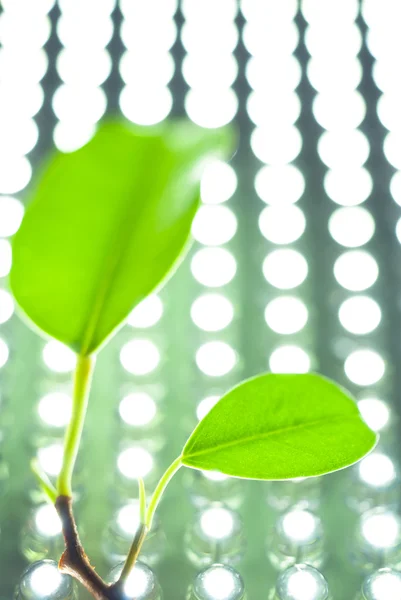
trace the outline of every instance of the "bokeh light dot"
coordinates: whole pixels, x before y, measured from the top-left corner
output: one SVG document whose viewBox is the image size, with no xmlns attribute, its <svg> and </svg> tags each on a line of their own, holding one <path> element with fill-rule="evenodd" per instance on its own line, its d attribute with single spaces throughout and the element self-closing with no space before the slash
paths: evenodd
<svg viewBox="0 0 401 600">
<path fill-rule="evenodd" d="M 192 234 L 195 240 L 203 244 L 212 246 L 224 244 L 230 241 L 234 236 L 237 230 L 237 220 L 235 215 L 232 210 L 225 206 L 214 206 L 206 205 L 199 208 L 192 225 Z"/>
<path fill-rule="evenodd" d="M 360 349 L 352 352 L 347 358 L 344 364 L 344 370 L 349 380 L 360 386 L 367 386 L 372 385 L 379 381 L 383 376 L 385 372 L 385 363 L 381 355 L 374 351 L 369 349 Z"/>
<path fill-rule="evenodd" d="M 363 166 L 369 157 L 370 148 L 368 140 L 364 133 L 357 129 L 340 131 L 336 130 L 324 132 L 320 138 L 318 144 L 318 151 L 320 158 L 325 165 L 332 169 L 351 167 L 357 168 Z"/>
<path fill-rule="evenodd" d="M 7 196 L 0 196 L 0 237 L 8 237 L 14 235 L 19 228 L 24 214 L 24 206 L 18 199 Z"/>
<path fill-rule="evenodd" d="M 51 340 L 45 344 L 42 354 L 45 365 L 53 372 L 62 374 L 71 372 L 75 368 L 76 362 L 76 354 L 69 348 L 60 342 L 55 340 Z"/>
<path fill-rule="evenodd" d="M 0 288 L 0 324 L 7 322 L 12 316 L 14 312 L 14 302 L 13 298 L 9 292 Z"/>
<path fill-rule="evenodd" d="M 337 204 L 345 206 L 353 206 L 361 204 L 370 196 L 373 187 L 373 183 L 371 175 L 364 167 L 356 168 L 347 168 L 346 166 L 339 169 L 328 170 L 324 179 L 324 185 L 327 195 Z"/>
<path fill-rule="evenodd" d="M 348 331 L 357 335 L 362 335 L 370 333 L 376 329 L 380 323 L 381 319 L 381 309 L 377 302 L 368 296 L 355 296 L 345 300 L 341 305 L 339 309 L 339 319 L 343 327 Z"/>
<path fill-rule="evenodd" d="M 238 106 L 238 100 L 234 91 L 230 88 L 220 90 L 208 89 L 207 91 L 195 89 L 189 90 L 185 98 L 185 105 L 186 111 L 190 119 L 199 126 L 206 128 L 216 128 L 226 125 L 233 120 L 237 112 Z"/>
<path fill-rule="evenodd" d="M 191 307 L 191 317 L 196 326 L 205 331 L 213 332 L 221 330 L 225 328 L 232 322 L 234 314 L 234 307 L 230 300 L 221 294 L 205 294 L 196 298 Z"/>
<path fill-rule="evenodd" d="M 372 286 L 377 280 L 379 272 L 378 264 L 372 255 L 365 251 L 361 250 L 353 250 L 343 253 L 336 261 L 334 267 L 334 274 L 337 281 L 344 288 L 354 292 L 363 291 Z"/>
<path fill-rule="evenodd" d="M 125 117 L 134 123 L 145 126 L 153 125 L 162 121 L 167 117 L 171 110 L 173 101 L 169 88 L 162 86 L 156 86 L 152 88 L 142 88 L 138 90 L 137 86 L 133 84 L 129 84 L 124 87 L 120 96 L 120 107 Z"/>
<path fill-rule="evenodd" d="M 299 155 L 302 147 L 302 137 L 297 127 L 293 126 L 287 127 L 272 128 L 264 127 L 256 127 L 252 133 L 251 138 L 251 146 L 254 153 L 259 160 L 267 164 L 276 165 L 281 165 L 289 163 Z"/>
<path fill-rule="evenodd" d="M 163 314 L 163 303 L 159 296 L 155 294 L 151 294 L 133 309 L 128 317 L 127 322 L 130 326 L 137 328 L 148 328 L 154 326 L 161 318 Z"/>
<path fill-rule="evenodd" d="M 305 373 L 309 371 L 311 366 L 311 361 L 307 352 L 301 347 L 293 345 L 284 345 L 275 349 L 270 356 L 269 361 L 269 368 L 274 373 Z"/>
<path fill-rule="evenodd" d="M 275 250 L 267 255 L 263 263 L 263 273 L 266 280 L 272 285 L 280 289 L 291 289 L 301 285 L 306 278 L 308 273 L 308 264 L 304 256 L 296 250 L 286 249 Z"/>
<path fill-rule="evenodd" d="M 263 236 L 269 241 L 275 244 L 288 244 L 293 242 L 300 238 L 305 229 L 306 221 L 303 211 L 297 206 L 289 205 L 287 206 L 269 206 L 263 209 L 259 218 L 259 227 Z"/>
<path fill-rule="evenodd" d="M 269 166 L 262 167 L 258 172 L 255 179 L 255 188 L 257 193 L 261 200 L 270 205 L 279 205 L 296 203 L 305 191 L 305 180 L 300 169 L 290 164 L 289 165 Z"/>
<path fill-rule="evenodd" d="M 9 349 L 7 344 L 4 339 L 0 338 L 0 369 L 5 366 L 9 358 Z"/>
<path fill-rule="evenodd" d="M 204 169 L 201 180 L 201 199 L 204 204 L 219 204 L 228 200 L 235 193 L 237 186 L 237 177 L 233 168 L 228 164 L 219 160 L 213 160 Z"/>
<path fill-rule="evenodd" d="M 194 277 L 199 283 L 208 287 L 219 287 L 228 284 L 235 276 L 237 267 L 235 259 L 233 255 L 224 248 L 202 248 L 195 253 L 191 262 L 191 270 Z"/>
<path fill-rule="evenodd" d="M 222 341 L 212 341 L 204 344 L 196 351 L 196 362 L 199 369 L 206 375 L 213 377 L 223 376 L 230 372 L 234 367 L 237 361 L 237 355 L 233 348 L 228 344 Z"/>
<path fill-rule="evenodd" d="M 287 296 L 282 296 L 270 301 L 266 307 L 265 312 L 265 319 L 268 326 L 277 333 L 285 335 L 296 333 L 304 328 L 308 319 L 308 311 L 306 306 L 299 298 Z"/>
<path fill-rule="evenodd" d="M 336 242 L 343 246 L 353 248 L 361 246 L 370 241 L 375 231 L 375 222 L 370 212 L 364 208 L 358 206 L 356 207 L 348 207 L 340 208 L 333 212 L 329 220 L 329 232 Z"/>
<path fill-rule="evenodd" d="M 120 352 L 120 360 L 122 365 L 125 370 L 132 374 L 140 376 L 149 374 L 158 367 L 160 360 L 160 353 L 156 345 L 151 341 L 147 339 L 135 339 L 125 343 Z"/>
</svg>

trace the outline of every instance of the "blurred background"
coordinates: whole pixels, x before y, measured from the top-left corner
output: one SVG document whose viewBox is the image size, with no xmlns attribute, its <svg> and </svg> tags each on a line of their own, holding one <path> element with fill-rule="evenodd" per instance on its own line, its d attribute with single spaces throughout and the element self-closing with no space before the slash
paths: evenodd
<svg viewBox="0 0 401 600">
<path fill-rule="evenodd" d="M 401 4 L 393 0 L 119 0 L 1 0 L 0 15 L 0 596 L 9 599 L 16 588 L 20 600 L 71 597 L 72 588 L 48 577 L 54 563 L 39 563 L 48 570 L 46 577 L 33 571 L 21 579 L 24 569 L 34 561 L 59 558 L 62 547 L 59 521 L 37 489 L 28 462 L 35 454 L 50 477 L 58 476 L 63 430 L 69 418 L 73 354 L 58 343 L 41 339 L 18 318 L 7 287 L 12 237 L 20 225 L 32 181 L 46 153 L 55 148 L 68 153 L 89 141 L 100 118 L 118 114 L 137 124 L 152 125 L 172 116 L 183 116 L 208 129 L 233 122 L 239 131 L 238 150 L 230 163 L 215 162 L 206 169 L 202 183 L 202 206 L 193 225 L 194 246 L 177 273 L 160 295 L 154 295 L 132 312 L 127 324 L 100 355 L 75 482 L 77 515 L 85 547 L 102 575 L 123 559 L 135 528 L 136 476 L 143 476 L 149 491 L 177 453 L 189 432 L 223 392 L 243 378 L 265 370 L 302 373 L 313 369 L 333 378 L 353 392 L 366 422 L 382 435 L 377 450 L 357 466 L 324 478 L 278 483 L 248 482 L 188 471 L 179 474 L 166 493 L 153 534 L 141 556 L 167 599 L 232 600 L 266 598 L 277 600 L 317 600 L 334 599 L 401 599 L 401 575 L 389 570 L 362 582 L 380 567 L 401 568 L 401 522 L 399 514 L 399 443 L 401 228 L 401 86 L 399 73 Z M 137 598 L 158 598 L 158 586 L 152 592 L 136 591 Z M 196 576 L 215 562 L 231 566 L 209 569 L 203 579 Z M 308 563 L 307 569 L 285 570 L 295 563 Z"/>
</svg>

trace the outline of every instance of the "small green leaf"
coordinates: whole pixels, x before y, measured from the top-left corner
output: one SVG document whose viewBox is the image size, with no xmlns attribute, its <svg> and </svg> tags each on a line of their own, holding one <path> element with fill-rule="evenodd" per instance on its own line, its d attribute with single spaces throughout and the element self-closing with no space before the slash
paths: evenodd
<svg viewBox="0 0 401 600">
<path fill-rule="evenodd" d="M 192 221 L 198 206 L 200 167 L 204 160 L 215 155 L 223 156 L 230 152 L 232 141 L 230 130 L 204 130 L 187 122 L 167 123 L 154 128 L 140 128 L 113 121 L 104 123 L 90 142 L 74 153 L 55 155 L 49 162 L 38 184 L 37 189 L 13 244 L 13 264 L 10 277 L 12 290 L 21 308 L 37 327 L 83 355 L 94 352 L 138 303 L 163 281 L 182 255 L 188 240 Z"/>
<path fill-rule="evenodd" d="M 246 381 L 231 390 L 218 402 L 198 425 L 185 445 L 182 456 L 182 463 L 187 466 L 204 470 L 218 470 L 228 475 L 256 479 L 275 480 L 319 475 L 341 469 L 358 461 L 373 448 L 376 442 L 376 436 L 362 420 L 356 404 L 348 394 L 331 381 L 315 374 L 290 375 L 276 374 L 265 374 Z"/>
</svg>

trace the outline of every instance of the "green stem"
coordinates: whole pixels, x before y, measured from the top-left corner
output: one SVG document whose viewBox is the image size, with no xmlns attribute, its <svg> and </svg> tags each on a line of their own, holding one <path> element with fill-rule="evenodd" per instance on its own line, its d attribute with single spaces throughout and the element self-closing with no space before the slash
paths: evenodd
<svg viewBox="0 0 401 600">
<path fill-rule="evenodd" d="M 154 514 L 158 505 L 162 495 L 169 482 L 174 475 L 179 469 L 182 466 L 181 457 L 180 455 L 169 467 L 165 472 L 161 478 L 153 494 L 147 509 L 146 518 L 146 526 L 148 530 L 150 530 Z"/>
<path fill-rule="evenodd" d="M 72 487 L 71 483 L 74 467 L 78 452 L 87 408 L 91 381 L 95 360 L 93 356 L 86 356 L 78 355 L 75 373 L 73 397 L 73 406 L 71 419 L 65 435 L 63 462 L 57 483 L 57 491 L 60 496 L 72 497 Z"/>
</svg>

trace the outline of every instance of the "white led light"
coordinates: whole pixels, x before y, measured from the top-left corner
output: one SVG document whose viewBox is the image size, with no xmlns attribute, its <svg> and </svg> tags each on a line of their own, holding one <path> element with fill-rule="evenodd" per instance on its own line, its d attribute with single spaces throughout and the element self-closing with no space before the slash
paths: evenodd
<svg viewBox="0 0 401 600">
<path fill-rule="evenodd" d="M 378 101 L 377 108 L 377 112 L 380 120 L 384 126 L 389 130 L 399 130 L 401 126 L 401 120 L 397 106 L 399 106 L 400 100 L 400 92 L 396 93 L 393 92 L 389 94 L 387 93 L 382 94 Z"/>
<path fill-rule="evenodd" d="M 329 596 L 327 583 L 322 574 L 314 568 L 308 565 L 296 565 L 287 569 L 280 574 L 276 586 L 277 598 L 280 600 L 327 600 Z"/>
<path fill-rule="evenodd" d="M 251 147 L 256 157 L 263 162 L 273 165 L 281 165 L 289 163 L 295 159 L 300 153 L 302 146 L 302 137 L 296 126 L 288 126 L 286 127 L 256 127 L 251 136 Z"/>
<path fill-rule="evenodd" d="M 137 562 L 129 574 L 124 585 L 124 594 L 126 598 L 136 598 L 137 600 L 141 600 L 141 598 L 148 598 L 154 587 L 151 571 L 146 565 L 142 565 Z"/>
<path fill-rule="evenodd" d="M 32 118 L 26 117 L 22 119 L 15 115 L 0 116 L 0 138 L 2 147 L 11 155 L 16 156 L 22 156 L 29 153 L 36 145 L 38 140 L 39 134 L 38 126 Z"/>
<path fill-rule="evenodd" d="M 52 427 L 63 427 L 67 426 L 71 418 L 72 406 L 72 399 L 68 394 L 61 392 L 51 392 L 41 398 L 38 405 L 38 412 L 39 416 L 44 423 Z"/>
<path fill-rule="evenodd" d="M 233 255 L 224 248 L 203 248 L 195 253 L 191 262 L 191 272 L 195 279 L 200 283 L 208 287 L 219 287 L 228 284 L 235 276 L 237 267 L 235 259 Z"/>
<path fill-rule="evenodd" d="M 361 413 L 363 419 L 372 430 L 379 432 L 385 428 L 388 424 L 390 419 L 390 412 L 386 403 L 379 399 L 375 398 L 365 398 L 358 401 L 358 407 Z"/>
<path fill-rule="evenodd" d="M 196 412 L 196 413 L 198 420 L 202 420 L 210 411 L 217 403 L 220 397 L 221 396 L 217 396 L 213 395 L 214 396 L 209 396 L 200 401 L 200 402 L 197 407 Z"/>
<path fill-rule="evenodd" d="M 300 347 L 292 345 L 283 345 L 273 351 L 269 359 L 269 364 L 270 370 L 274 373 L 305 373 L 309 371 L 311 364 L 310 358 L 306 351 Z"/>
<path fill-rule="evenodd" d="M 334 275 L 339 284 L 346 289 L 356 292 L 365 290 L 372 286 L 376 281 L 379 273 L 379 269 L 376 261 L 370 253 L 360 250 L 354 250 L 343 253 L 336 261 L 334 267 Z"/>
<path fill-rule="evenodd" d="M 154 418 L 157 411 L 155 402 L 150 395 L 144 392 L 133 392 L 124 397 L 121 401 L 119 407 L 119 413 L 122 420 L 129 425 L 136 426 L 143 426 L 149 424 Z"/>
<path fill-rule="evenodd" d="M 263 209 L 259 218 L 259 227 L 262 234 L 268 241 L 277 244 L 289 244 L 299 239 L 305 230 L 306 220 L 303 212 L 298 206 L 289 205 L 285 206 L 269 206 Z"/>
<path fill-rule="evenodd" d="M 270 205 L 283 205 L 292 204 L 298 201 L 304 192 L 305 186 L 305 180 L 300 170 L 293 165 L 272 166 L 264 166 L 258 172 L 255 179 L 255 188 L 257 193 L 261 200 Z"/>
<path fill-rule="evenodd" d="M 265 310 L 265 319 L 268 326 L 274 331 L 280 334 L 292 334 L 298 332 L 306 325 L 308 318 L 308 311 L 304 303 L 299 298 L 283 296 L 275 299 L 268 303 Z"/>
<path fill-rule="evenodd" d="M 226 375 L 228 373 L 233 369 L 237 361 L 237 356 L 233 348 L 225 342 L 219 341 L 212 341 L 204 344 L 197 350 L 196 357 L 196 362 L 199 369 L 208 376 L 215 377 Z"/>
<path fill-rule="evenodd" d="M 219 56 L 232 53 L 237 45 L 239 37 L 238 27 L 235 22 L 225 22 L 224 25 L 214 19 L 209 18 L 207 26 L 208 45 L 204 44 L 205 34 L 205 27 L 201 26 L 199 22 L 195 21 L 184 23 L 181 32 L 181 39 L 184 47 L 188 54 L 192 54 L 201 53 L 205 56 Z"/>
<path fill-rule="evenodd" d="M 95 19 L 99 17 L 99 19 L 111 14 L 116 4 L 116 0 L 87 0 L 83 3 L 79 0 L 59 0 L 59 4 L 62 11 L 64 13 L 76 15 L 77 13 L 87 15 L 93 15 Z M 97 25 L 96 20 L 95 23 Z"/>
<path fill-rule="evenodd" d="M 223 507 L 212 507 L 203 511 L 200 518 L 200 526 L 202 531 L 206 536 L 215 540 L 221 540 L 228 537 L 233 533 L 234 527 L 234 519 L 231 511 Z"/>
<path fill-rule="evenodd" d="M 370 149 L 369 143 L 366 136 L 359 130 L 353 129 L 342 131 L 328 131 L 323 133 L 318 142 L 318 153 L 323 163 L 331 169 L 344 168 L 357 168 L 362 167 L 368 158 Z"/>
<path fill-rule="evenodd" d="M 401 525 L 400 518 L 395 513 L 382 509 L 376 509 L 365 513 L 362 517 L 360 526 L 363 538 L 372 546 L 378 549 L 389 549 L 395 546 L 399 541 L 401 529 Z"/>
<path fill-rule="evenodd" d="M 100 120 L 106 110 L 107 100 L 104 90 L 100 87 L 86 85 L 70 85 L 64 84 L 58 87 L 53 97 L 52 105 L 55 114 L 60 121 L 66 121 L 73 122 L 74 118 L 79 114 L 79 119 L 88 124 L 93 124 Z"/>
<path fill-rule="evenodd" d="M 329 230 L 332 237 L 341 245 L 352 248 L 361 246 L 367 243 L 373 236 L 375 229 L 375 223 L 371 213 L 364 208 L 358 207 L 353 207 L 339 208 L 332 214 L 329 220 Z"/>
<path fill-rule="evenodd" d="M 130 326 L 138 328 L 146 328 L 154 326 L 161 318 L 163 314 L 163 304 L 159 296 L 152 294 L 135 307 L 128 317 L 127 322 Z"/>
<path fill-rule="evenodd" d="M 31 0 L 2 0 L 3 7 L 7 12 L 15 10 L 17 13 L 21 10 L 25 12 L 32 10 L 37 14 L 48 14 L 55 3 L 55 0 L 37 0 L 33 6 Z"/>
<path fill-rule="evenodd" d="M 369 333 L 376 329 L 381 321 L 381 309 L 375 300 L 367 296 L 354 296 L 344 301 L 339 308 L 339 320 L 344 328 L 354 334 L 361 335 Z"/>
<path fill-rule="evenodd" d="M 387 568 L 383 568 L 376 571 L 365 580 L 362 587 L 363 591 L 363 598 L 367 600 L 400 600 L 401 596 L 401 572 Z"/>
<path fill-rule="evenodd" d="M 234 308 L 231 302 L 226 297 L 219 294 L 205 294 L 197 298 L 193 303 L 191 307 L 191 317 L 194 323 L 201 329 L 207 331 L 220 331 L 229 325 L 232 321 L 234 314 Z"/>
<path fill-rule="evenodd" d="M 315 538 L 319 523 L 317 518 L 311 513 L 305 510 L 298 509 L 294 509 L 284 515 L 281 520 L 281 526 L 286 537 L 293 542 L 300 544 L 306 544 L 311 542 Z"/>
<path fill-rule="evenodd" d="M 372 71 L 373 77 L 377 87 L 383 92 L 391 94 L 393 93 L 397 95 L 400 91 L 400 82 L 393 76 L 396 63 L 396 54 L 387 56 L 385 60 L 379 60 L 375 61 Z"/>
<path fill-rule="evenodd" d="M 324 25 L 328 24 L 335 26 L 352 24 L 357 17 L 359 10 L 359 4 L 357 0 L 343 0 L 329 1 L 324 5 L 318 0 L 302 0 L 302 13 L 307 22 L 316 25 Z"/>
<path fill-rule="evenodd" d="M 238 574 L 228 566 L 218 565 L 213 565 L 208 569 L 199 574 L 195 582 L 196 597 L 202 600 L 237 600 L 243 597 L 243 584 Z"/>
<path fill-rule="evenodd" d="M 326 56 L 330 58 L 334 56 L 341 58 L 347 57 L 351 58 L 357 56 L 362 46 L 362 35 L 359 26 L 355 23 L 346 24 L 340 27 L 342 44 L 336 53 L 335 44 L 338 34 L 338 29 L 333 26 L 333 23 L 329 23 L 328 26 L 307 26 L 305 34 L 305 44 L 311 56 Z"/>
<path fill-rule="evenodd" d="M 227 206 L 214 206 L 206 205 L 200 207 L 196 215 L 192 225 L 192 234 L 195 240 L 206 245 L 218 245 L 225 244 L 233 238 L 237 229 L 237 220 L 233 212 Z"/>
<path fill-rule="evenodd" d="M 251 93 L 248 98 L 247 105 L 247 111 L 251 120 L 255 125 L 265 127 L 274 127 L 281 126 L 286 127 L 292 125 L 298 120 L 301 110 L 301 103 L 297 92 L 273 93 L 271 90 L 263 92 L 259 91 Z"/>
<path fill-rule="evenodd" d="M 66 153 L 75 151 L 88 143 L 93 136 L 96 130 L 96 124 L 90 122 L 86 123 L 76 118 L 72 121 L 59 121 L 54 128 L 53 137 L 55 145 L 59 150 Z"/>
<path fill-rule="evenodd" d="M 401 218 L 397 221 L 396 228 L 396 235 L 399 242 L 401 243 Z"/>
<path fill-rule="evenodd" d="M 40 466 L 43 471 L 48 475 L 54 477 L 58 475 L 61 469 L 62 464 L 63 460 L 64 450 L 63 445 L 59 443 L 55 443 L 50 445 L 39 448 L 37 452 L 37 458 Z"/>
<path fill-rule="evenodd" d="M 176 39 L 177 33 L 177 28 L 175 22 L 171 19 L 161 20 L 163 19 L 155 19 L 153 14 L 150 19 L 147 17 L 143 18 L 137 14 L 137 18 L 127 19 L 124 20 L 121 27 L 121 38 L 125 46 L 130 52 L 135 53 L 140 56 L 141 52 L 147 55 L 158 55 L 163 52 L 167 53 L 173 45 Z M 148 34 L 151 30 L 151 35 Z"/>
<path fill-rule="evenodd" d="M 388 486 L 395 481 L 396 475 L 394 464 L 390 458 L 386 455 L 378 452 L 374 452 L 364 458 L 358 465 L 359 476 L 362 481 L 375 488 L 382 488 Z"/>
<path fill-rule="evenodd" d="M 22 47 L 0 48 L 0 65 L 1 81 L 11 86 L 17 77 L 22 82 L 35 84 L 41 81 L 47 71 L 48 65 L 48 59 L 45 50 L 41 48 L 34 51 L 27 51 Z"/>
<path fill-rule="evenodd" d="M 84 53 L 78 48 L 64 48 L 59 53 L 56 61 L 56 65 L 58 73 L 63 82 L 73 86 L 77 86 L 81 89 L 86 86 L 91 87 L 100 86 L 108 77 L 110 73 L 112 65 L 110 54 L 104 48 L 86 49 Z"/>
<path fill-rule="evenodd" d="M 145 87 L 150 85 L 151 82 L 154 87 L 162 87 L 167 86 L 174 74 L 175 65 L 172 57 L 170 53 L 163 51 L 153 55 L 153 53 L 146 57 L 146 61 L 141 60 L 137 52 L 126 51 L 123 55 L 120 61 L 120 70 L 121 76 L 125 84 L 134 85 Z"/>
<path fill-rule="evenodd" d="M 62 531 L 62 526 L 61 521 L 54 506 L 49 504 L 41 505 L 36 511 L 35 516 L 35 525 L 38 532 L 42 535 L 46 537 L 53 537 L 60 534 Z"/>
<path fill-rule="evenodd" d="M 0 198 L 0 237 L 6 237 L 14 235 L 19 228 L 24 214 L 24 207 L 20 201 L 12 197 L 4 196 Z"/>
<path fill-rule="evenodd" d="M 297 25 L 292 21 L 283 22 L 279 27 L 273 22 L 268 23 L 258 20 L 253 20 L 245 24 L 243 31 L 243 41 L 249 53 L 253 56 L 258 56 L 271 57 L 274 53 L 279 56 L 291 55 L 297 47 L 299 40 L 299 31 Z"/>
<path fill-rule="evenodd" d="M 118 456 L 117 463 L 118 468 L 122 475 L 129 479 L 145 478 L 151 471 L 153 469 L 154 463 L 152 455 L 145 449 L 140 447 L 131 447 L 122 451 Z"/>
<path fill-rule="evenodd" d="M 371 194 L 373 186 L 372 178 L 368 171 L 363 167 L 359 168 L 353 168 L 341 167 L 334 170 L 329 170 L 326 174 L 324 180 L 324 185 L 327 195 L 335 202 L 340 205 L 347 206 L 354 206 L 363 203 Z"/>
<path fill-rule="evenodd" d="M 160 360 L 160 353 L 156 345 L 150 340 L 135 339 L 128 342 L 122 347 L 120 354 L 120 360 L 123 367 L 129 372 L 135 375 L 145 375 L 155 370 L 159 364 Z"/>
<path fill-rule="evenodd" d="M 267 255 L 263 263 L 263 273 L 266 280 L 272 285 L 280 289 L 291 289 L 301 285 L 306 278 L 308 273 L 308 263 L 302 254 L 295 250 L 291 249 L 279 249 L 272 252 Z"/>
<path fill-rule="evenodd" d="M 331 92 L 335 93 L 339 90 L 348 91 L 354 90 L 359 86 L 363 72 L 361 63 L 358 57 L 332 55 L 314 56 L 309 59 L 307 67 L 307 75 L 312 86 L 319 92 Z"/>
<path fill-rule="evenodd" d="M 201 4 L 196 0 L 183 0 L 182 3 L 181 9 L 187 20 L 195 21 L 202 20 L 208 21 L 210 15 L 210 11 L 213 11 L 213 15 L 214 19 L 223 22 L 234 20 L 238 10 L 238 8 L 236 0 L 220 0 L 217 6 L 213 0 L 203 0 Z"/>
<path fill-rule="evenodd" d="M 209 163 L 204 169 L 201 180 L 201 196 L 203 204 L 219 204 L 226 201 L 235 193 L 237 186 L 237 178 L 234 169 L 228 164 L 222 161 L 214 160 Z"/>
<path fill-rule="evenodd" d="M 276 91 L 285 92 L 291 92 L 297 88 L 301 80 L 302 72 L 299 61 L 294 55 L 285 55 L 279 56 L 275 55 L 274 60 L 268 60 L 263 56 L 251 57 L 248 61 L 246 67 L 246 75 L 248 82 L 252 89 L 265 92 L 271 89 L 273 81 Z M 282 5 L 276 5 L 277 8 Z"/>
<path fill-rule="evenodd" d="M 375 351 L 367 349 L 361 349 L 353 352 L 348 356 L 344 364 L 344 369 L 347 376 L 352 382 L 360 386 L 367 386 L 372 385 L 380 380 L 383 376 L 385 372 L 385 363 L 382 357 Z"/>
<path fill-rule="evenodd" d="M 122 91 L 120 97 L 120 108 L 125 117 L 134 123 L 146 126 L 157 124 L 165 119 L 171 111 L 173 100 L 169 88 L 162 86 L 138 89 L 136 84 L 128 84 Z"/>
<path fill-rule="evenodd" d="M 230 88 L 201 90 L 197 88 L 195 89 L 190 89 L 185 98 L 185 109 L 190 119 L 195 123 L 205 128 L 215 128 L 223 126 L 232 121 L 236 114 L 238 107 L 238 101 L 235 92 Z"/>
<path fill-rule="evenodd" d="M 7 156 L 3 153 L 0 157 L 2 168 L 0 172 L 0 194 L 13 194 L 25 188 L 31 179 L 32 171 L 31 165 L 27 158 L 23 156 Z M 0 97 L 0 111 L 2 110 L 1 103 L 1 94 Z M 2 93 L 1 86 L 0 87 L 0 94 Z M 6 113 L 9 114 L 9 112 L 6 108 Z"/>
<path fill-rule="evenodd" d="M 33 84 L 26 81 L 13 81 L 12 83 L 4 82 L 0 82 L 0 114 L 6 114 L 11 118 L 19 119 L 24 118 L 29 118 L 35 116 L 42 106 L 44 99 L 43 87 L 39 84 Z M 19 190 L 1 191 L 1 193 L 12 194 Z"/>
<path fill-rule="evenodd" d="M 59 373 L 66 373 L 70 372 L 75 368 L 76 362 L 76 354 L 69 348 L 60 342 L 55 340 L 51 340 L 45 344 L 42 353 L 43 360 L 46 366 L 52 371 Z"/>
<path fill-rule="evenodd" d="M 1 338 L 0 339 L 0 368 L 4 367 L 7 362 L 9 358 L 9 350 L 8 346 L 5 341 Z"/>
<path fill-rule="evenodd" d="M 393 176 L 391 180 L 390 189 L 392 195 L 394 200 L 397 204 L 401 206 L 401 171 L 397 171 Z"/>
<path fill-rule="evenodd" d="M 11 246 L 8 240 L 0 239 L 0 277 L 4 277 L 8 275 L 10 271 L 11 267 L 12 259 L 12 255 Z"/>
<path fill-rule="evenodd" d="M 269 20 L 273 17 L 280 23 L 282 22 L 291 21 L 295 16 L 298 10 L 298 4 L 297 0 L 288 0 L 284 3 L 266 2 L 261 3 L 259 0 L 241 0 L 240 4 L 241 6 L 241 10 L 245 18 L 250 21 L 255 20 L 263 20 L 267 19 Z"/>
<path fill-rule="evenodd" d="M 195 52 L 187 55 L 184 59 L 182 67 L 183 76 L 190 87 L 197 89 L 220 89 L 229 88 L 234 82 L 238 73 L 238 64 L 236 58 L 231 54 L 213 55 Z"/>
<path fill-rule="evenodd" d="M 4 11 L 0 16 L 0 42 L 3 47 L 23 47 L 32 50 L 41 48 L 46 44 L 51 32 L 51 23 L 49 17 L 45 15 L 36 14 L 22 15 L 15 11 Z"/>
<path fill-rule="evenodd" d="M 202 475 L 207 479 L 214 482 L 219 482 L 227 480 L 229 476 L 223 473 L 216 471 L 201 471 Z"/>
<path fill-rule="evenodd" d="M 137 502 L 132 502 L 119 509 L 117 516 L 117 521 L 118 525 L 123 532 L 133 536 L 137 531 L 140 524 L 139 505 Z"/>
<path fill-rule="evenodd" d="M 69 49 L 72 48 L 86 52 L 88 45 L 88 31 L 91 31 L 90 44 L 92 50 L 105 48 L 108 44 L 113 36 L 114 26 L 111 17 L 102 17 L 93 22 L 99 12 L 95 10 L 88 14 L 79 13 L 79 19 L 73 12 L 64 13 L 57 23 L 57 33 L 62 45 Z"/>
<path fill-rule="evenodd" d="M 51 597 L 51 596 L 55 595 L 61 586 L 63 581 L 63 576 L 59 571 L 56 563 L 52 564 L 46 563 L 36 563 L 36 568 L 30 575 L 30 586 L 37 598 Z"/>
<path fill-rule="evenodd" d="M 360 125 L 364 118 L 366 113 L 366 104 L 364 99 L 360 92 L 353 90 L 344 90 L 333 92 L 333 89 L 326 92 L 317 94 L 313 103 L 313 113 L 320 126 L 327 130 L 339 130 L 356 129 Z"/>
<path fill-rule="evenodd" d="M 0 324 L 7 322 L 12 316 L 14 312 L 14 302 L 12 297 L 10 293 L 5 290 L 0 289 Z"/>
</svg>

